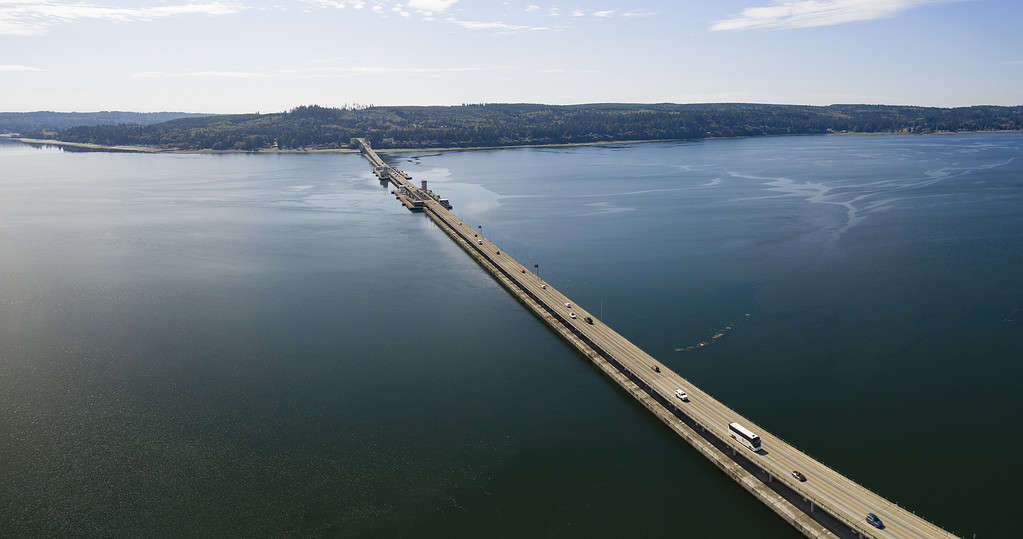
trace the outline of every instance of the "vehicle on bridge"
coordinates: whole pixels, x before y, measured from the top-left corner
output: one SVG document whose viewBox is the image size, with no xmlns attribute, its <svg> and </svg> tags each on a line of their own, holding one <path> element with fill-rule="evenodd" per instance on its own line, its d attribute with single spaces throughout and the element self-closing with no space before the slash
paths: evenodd
<svg viewBox="0 0 1023 539">
<path fill-rule="evenodd" d="M 660 369 L 658 365 L 655 364 L 650 366 L 654 372 L 660 373 L 661 372 Z"/>
<path fill-rule="evenodd" d="M 594 323 L 593 317 L 587 316 L 586 315 L 585 320 L 588 324 L 593 325 Z"/>
<path fill-rule="evenodd" d="M 738 423 L 733 422 L 728 425 L 729 436 L 752 451 L 759 452 L 761 448 L 761 438 Z"/>
<path fill-rule="evenodd" d="M 794 470 L 790 473 L 794 478 L 801 482 L 805 482 L 807 480 L 805 476 L 801 473 L 799 471 Z"/>
<path fill-rule="evenodd" d="M 678 388 L 675 392 L 676 397 L 683 401 L 684 402 L 688 402 L 689 400 L 688 394 L 680 388 Z"/>
<path fill-rule="evenodd" d="M 879 517 L 872 513 L 868 513 L 866 516 L 866 521 L 875 527 L 879 529 L 883 529 L 885 527 L 883 523 Z"/>
<path fill-rule="evenodd" d="M 574 312 L 570 312 L 569 316 L 571 317 L 569 318 L 576 319 L 577 317 L 577 316 Z"/>
</svg>

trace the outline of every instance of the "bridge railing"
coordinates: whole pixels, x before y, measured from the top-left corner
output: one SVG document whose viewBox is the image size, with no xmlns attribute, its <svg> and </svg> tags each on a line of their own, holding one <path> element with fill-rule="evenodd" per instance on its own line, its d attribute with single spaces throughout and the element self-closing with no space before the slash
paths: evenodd
<svg viewBox="0 0 1023 539">
<path fill-rule="evenodd" d="M 619 361 L 611 354 L 576 328 L 558 310 L 550 308 L 547 303 L 518 281 L 516 277 L 507 271 L 484 250 L 464 236 L 447 219 L 428 204 L 425 209 L 466 241 L 466 243 L 501 273 L 521 291 L 534 301 L 584 343 L 661 405 L 729 458 L 751 473 L 759 472 L 773 477 L 772 473 L 745 456 L 735 452 L 729 454 L 728 449 L 736 449 L 723 437 L 717 435 L 714 428 L 709 428 L 698 420 L 686 413 L 649 385 L 638 375 Z M 792 495 L 804 499 L 846 526 L 859 535 L 864 533 L 859 524 L 850 521 L 830 508 L 828 502 L 822 502 L 810 495 L 796 491 L 781 481 L 763 483 L 793 504 Z M 811 512 L 803 511 L 816 521 L 834 532 L 838 532 L 816 518 L 811 508 Z M 781 487 L 792 494 L 786 495 L 779 491 Z"/>
<path fill-rule="evenodd" d="M 454 232 L 482 257 L 490 263 L 523 293 L 529 297 L 584 343 L 673 415 L 691 428 L 725 455 L 755 476 L 758 472 L 772 478 L 774 474 L 745 455 L 740 456 L 731 443 L 713 427 L 709 428 L 645 382 L 643 378 L 620 362 L 610 353 L 580 331 L 564 317 L 560 311 L 552 308 L 498 263 L 484 250 L 470 240 L 441 213 L 427 203 L 424 209 Z M 818 508 L 858 535 L 870 534 L 869 530 L 865 530 L 860 522 L 853 522 L 842 515 L 840 511 L 831 508 L 829 503 L 806 493 L 799 492 L 782 480 L 763 483 L 794 505 L 798 505 L 799 498 L 809 503 L 810 511 L 803 511 L 816 521 L 835 532 L 841 533 L 815 516 L 813 509 Z M 853 484 L 887 503 L 889 509 L 893 507 L 904 512 L 911 512 L 851 480 Z M 385 162 L 360 138 L 360 147 L 371 161 Z M 828 470 L 838 472 L 814 458 L 815 463 Z M 933 524 L 928 523 L 948 536 L 953 535 Z M 796 447 L 771 433 L 773 437 L 794 448 Z M 404 175 L 402 171 L 383 164 L 388 167 Z"/>
</svg>

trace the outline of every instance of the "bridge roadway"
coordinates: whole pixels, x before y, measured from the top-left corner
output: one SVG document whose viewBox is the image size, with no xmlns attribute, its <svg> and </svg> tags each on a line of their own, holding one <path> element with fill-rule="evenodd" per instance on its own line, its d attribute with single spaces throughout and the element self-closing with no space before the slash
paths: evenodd
<svg viewBox="0 0 1023 539">
<path fill-rule="evenodd" d="M 449 234 L 461 240 L 463 247 L 474 249 L 526 294 L 538 300 L 553 317 L 544 317 L 548 324 L 563 324 L 572 333 L 588 340 L 597 352 L 619 364 L 649 393 L 662 403 L 667 402 L 702 428 L 703 435 L 710 434 L 716 438 L 718 447 L 731 448 L 731 459 L 747 459 L 770 476 L 767 482 L 780 481 L 810 505 L 810 513 L 823 510 L 834 519 L 814 533 L 801 528 L 806 535 L 825 535 L 877 537 L 911 538 L 916 537 L 956 537 L 950 533 L 873 492 L 814 459 L 723 404 L 639 348 L 535 274 L 449 210 L 431 199 L 426 205 L 426 213 Z M 737 422 L 758 435 L 762 442 L 762 452 L 754 453 L 730 438 L 727 431 L 729 422 Z M 885 529 L 877 529 L 865 522 L 865 514 L 876 513 L 885 523 Z M 688 394 L 690 402 L 683 402 L 674 395 L 679 387 Z M 795 469 L 808 479 L 801 483 L 790 474 Z M 594 319 L 592 325 L 585 321 L 586 316 Z M 570 311 L 578 316 L 574 319 L 569 317 Z M 652 370 L 656 364 L 661 372 Z"/>
</svg>

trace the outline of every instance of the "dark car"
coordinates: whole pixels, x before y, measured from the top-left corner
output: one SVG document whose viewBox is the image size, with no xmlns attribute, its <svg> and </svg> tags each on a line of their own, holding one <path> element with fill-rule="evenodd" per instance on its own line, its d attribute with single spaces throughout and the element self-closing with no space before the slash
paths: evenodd
<svg viewBox="0 0 1023 539">
<path fill-rule="evenodd" d="M 659 373 L 660 371 L 660 369 L 658 365 L 651 365 L 651 367 L 655 373 L 656 372 Z"/>
<path fill-rule="evenodd" d="M 589 324 L 593 325 L 594 323 L 594 322 L 591 316 L 587 316 L 586 318 L 585 316 L 585 321 Z"/>
<path fill-rule="evenodd" d="M 792 470 L 791 475 L 799 481 L 801 482 L 805 482 L 807 480 L 805 476 L 801 473 L 798 471 Z"/>
<path fill-rule="evenodd" d="M 879 517 L 872 513 L 868 513 L 866 516 L 866 521 L 875 527 L 879 529 L 883 529 L 885 527 L 883 523 Z"/>
</svg>

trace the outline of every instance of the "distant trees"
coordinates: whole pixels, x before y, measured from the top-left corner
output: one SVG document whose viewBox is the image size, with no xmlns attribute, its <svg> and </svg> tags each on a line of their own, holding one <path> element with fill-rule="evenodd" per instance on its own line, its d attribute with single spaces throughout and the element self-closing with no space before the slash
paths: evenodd
<svg viewBox="0 0 1023 539">
<path fill-rule="evenodd" d="M 132 125 L 85 126 L 62 129 L 57 136 L 60 140 L 111 145 L 142 145 L 187 149 L 227 149 L 252 150 L 275 147 L 283 149 L 318 148 L 353 148 L 353 137 L 366 137 L 374 147 L 422 148 L 601 142 L 621 140 L 652 140 L 842 132 L 916 132 L 1023 129 L 1023 107 L 966 107 L 953 109 L 874 105 L 833 105 L 825 107 L 747 104 L 603 104 L 560 106 L 528 104 L 469 104 L 450 107 L 341 107 L 301 106 L 284 113 L 213 116 L 178 119 L 146 126 Z"/>
<path fill-rule="evenodd" d="M 116 125 L 120 124 L 141 125 L 153 124 L 184 117 L 204 116 L 200 114 L 173 112 L 142 113 L 111 111 L 84 113 L 69 113 L 46 111 L 15 113 L 0 112 L 0 133 L 10 132 L 25 133 L 32 131 L 63 129 L 75 126 L 92 125 Z"/>
</svg>

